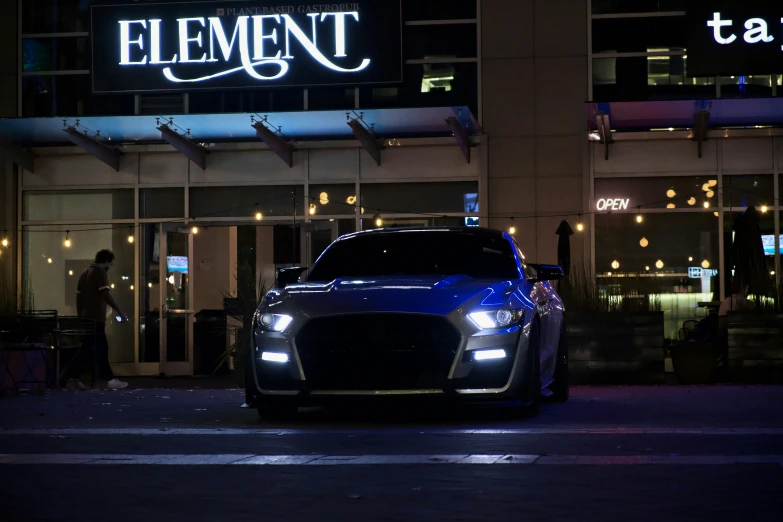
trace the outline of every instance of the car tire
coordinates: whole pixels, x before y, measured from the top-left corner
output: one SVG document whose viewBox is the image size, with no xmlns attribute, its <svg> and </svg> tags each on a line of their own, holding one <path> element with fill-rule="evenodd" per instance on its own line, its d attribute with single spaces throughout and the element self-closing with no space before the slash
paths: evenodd
<svg viewBox="0 0 783 522">
<path fill-rule="evenodd" d="M 289 420 L 296 416 L 298 409 L 297 403 L 293 400 L 288 398 L 272 397 L 260 397 L 256 399 L 259 416 L 262 420 L 270 421 Z"/>
<path fill-rule="evenodd" d="M 552 392 L 552 401 L 557 402 L 566 402 L 569 397 L 569 376 L 568 353 L 567 334 L 564 322 L 561 326 L 558 348 L 556 365 L 554 373 L 554 383 L 549 387 Z"/>
<path fill-rule="evenodd" d="M 525 377 L 523 385 L 524 395 L 521 400 L 522 404 L 521 413 L 523 417 L 534 417 L 539 413 L 541 400 L 540 348 L 540 324 L 538 320 L 534 320 L 529 337 L 526 364 Z"/>
</svg>

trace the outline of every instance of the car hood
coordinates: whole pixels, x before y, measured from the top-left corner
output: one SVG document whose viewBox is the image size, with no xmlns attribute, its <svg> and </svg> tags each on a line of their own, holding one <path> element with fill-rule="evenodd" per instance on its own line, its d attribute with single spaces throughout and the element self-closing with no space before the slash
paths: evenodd
<svg viewBox="0 0 783 522">
<path fill-rule="evenodd" d="M 464 304 L 502 304 L 515 287 L 511 281 L 479 280 L 466 276 L 434 277 L 407 276 L 403 277 L 381 277 L 358 279 L 339 279 L 329 283 L 310 283 L 291 285 L 283 290 L 271 292 L 267 297 L 266 305 L 275 308 L 286 309 L 292 307 L 309 316 L 365 312 L 402 312 L 447 315 Z"/>
</svg>

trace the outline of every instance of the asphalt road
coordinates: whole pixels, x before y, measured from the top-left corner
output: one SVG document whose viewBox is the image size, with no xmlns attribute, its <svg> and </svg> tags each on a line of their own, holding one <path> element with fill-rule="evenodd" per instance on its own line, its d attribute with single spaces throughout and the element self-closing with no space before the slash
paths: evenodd
<svg viewBox="0 0 783 522">
<path fill-rule="evenodd" d="M 438 404 L 338 411 L 306 410 L 293 421 L 278 423 L 261 422 L 254 411 L 240 408 L 242 395 L 238 390 L 158 389 L 53 394 L 0 399 L 0 520 L 9 521 L 96 519 L 162 521 L 439 520 L 593 520 L 597 521 L 726 520 L 783 521 L 783 387 L 575 387 L 567 404 L 546 404 L 536 419 L 511 419 L 503 410 L 464 408 Z"/>
</svg>

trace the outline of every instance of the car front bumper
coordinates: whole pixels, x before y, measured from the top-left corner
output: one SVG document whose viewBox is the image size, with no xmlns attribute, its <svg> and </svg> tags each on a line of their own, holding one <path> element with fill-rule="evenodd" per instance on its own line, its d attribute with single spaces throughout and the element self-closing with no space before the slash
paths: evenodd
<svg viewBox="0 0 783 522">
<path fill-rule="evenodd" d="M 328 341 L 318 344 L 323 356 L 315 360 L 302 346 L 303 336 L 255 331 L 251 365 L 256 394 L 264 396 L 294 396 L 303 402 L 318 402 L 326 398 L 371 397 L 451 396 L 474 400 L 491 399 L 501 400 L 516 397 L 522 384 L 528 344 L 529 323 L 502 330 L 486 330 L 482 331 L 454 328 L 459 334 L 457 344 L 446 353 L 434 358 L 427 355 L 426 363 L 422 363 L 422 353 L 411 350 L 384 351 L 358 357 Z M 506 357 L 476 361 L 475 353 L 502 350 Z M 285 362 L 263 360 L 263 352 L 284 353 L 288 356 Z M 322 368 L 328 371 L 324 378 Z"/>
</svg>

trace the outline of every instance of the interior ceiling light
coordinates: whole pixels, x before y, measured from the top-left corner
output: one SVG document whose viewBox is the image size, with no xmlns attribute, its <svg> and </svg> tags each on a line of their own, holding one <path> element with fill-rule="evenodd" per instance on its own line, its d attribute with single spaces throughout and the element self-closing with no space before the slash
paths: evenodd
<svg viewBox="0 0 783 522">
<path fill-rule="evenodd" d="M 694 197 L 690 197 L 687 201 L 688 205 L 690 205 L 692 206 L 696 204 L 696 198 Z"/>
<path fill-rule="evenodd" d="M 676 192 L 672 189 L 669 189 L 666 194 L 668 198 L 673 198 L 676 196 Z"/>
<path fill-rule="evenodd" d="M 640 241 L 640 245 L 642 248 L 646 248 L 649 244 L 649 242 L 644 236 Z"/>
<path fill-rule="evenodd" d="M 673 203 L 668 203 L 667 206 L 668 209 L 672 209 L 676 208 L 676 205 Z"/>
<path fill-rule="evenodd" d="M 658 269 L 662 269 L 664 266 L 664 264 L 662 260 L 658 260 L 655 265 Z"/>
<path fill-rule="evenodd" d="M 329 203 L 329 199 L 328 194 L 327 192 L 321 192 L 319 195 L 319 201 L 321 205 L 325 205 Z"/>
</svg>

